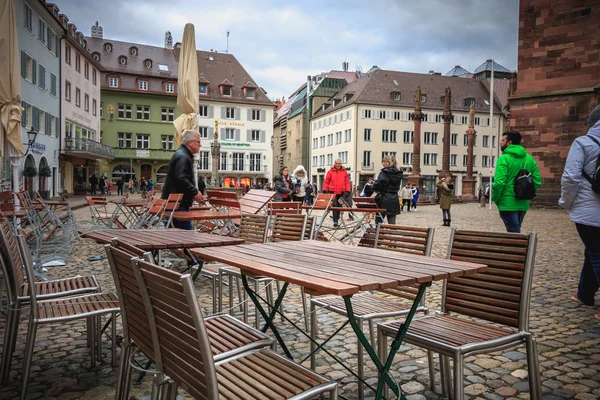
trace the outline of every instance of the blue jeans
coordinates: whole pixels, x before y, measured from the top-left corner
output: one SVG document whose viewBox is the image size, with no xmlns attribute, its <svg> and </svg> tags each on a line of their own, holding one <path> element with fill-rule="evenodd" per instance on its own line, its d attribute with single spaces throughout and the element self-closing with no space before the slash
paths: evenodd
<svg viewBox="0 0 600 400">
<path fill-rule="evenodd" d="M 577 296 L 584 304 L 592 306 L 595 304 L 594 297 L 600 286 L 600 227 L 591 226 L 580 224 L 576 224 L 577 231 L 585 247 L 585 255 L 584 262 L 580 277 Z"/>
<path fill-rule="evenodd" d="M 173 224 L 175 228 L 183 229 L 188 230 L 193 230 L 192 221 L 183 221 L 175 219 L 173 219 Z M 182 206 L 180 205 L 176 211 L 190 211 L 190 207 L 188 206 Z"/>
<path fill-rule="evenodd" d="M 500 215 L 505 225 L 507 232 L 520 233 L 521 229 L 521 225 L 527 211 L 499 211 Z"/>
</svg>

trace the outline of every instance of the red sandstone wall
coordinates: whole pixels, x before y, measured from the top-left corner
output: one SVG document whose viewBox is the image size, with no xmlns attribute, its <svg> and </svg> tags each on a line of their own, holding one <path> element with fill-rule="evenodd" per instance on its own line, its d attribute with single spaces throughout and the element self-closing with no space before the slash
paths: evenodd
<svg viewBox="0 0 600 400">
<path fill-rule="evenodd" d="M 560 180 L 569 148 L 573 140 L 587 131 L 586 121 L 591 110 L 600 103 L 600 0 L 520 0 L 520 13 L 518 68 L 517 84 L 510 100 L 510 127 L 524 134 L 524 145 L 538 161 L 544 183 L 535 202 L 539 204 L 555 205 L 560 195 Z"/>
</svg>

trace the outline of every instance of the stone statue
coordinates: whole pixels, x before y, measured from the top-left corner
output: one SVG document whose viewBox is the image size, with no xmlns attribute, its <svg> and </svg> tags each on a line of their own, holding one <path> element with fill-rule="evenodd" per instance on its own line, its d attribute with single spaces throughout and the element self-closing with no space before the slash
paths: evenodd
<svg viewBox="0 0 600 400">
<path fill-rule="evenodd" d="M 475 112 L 472 105 L 470 106 L 469 117 L 469 123 L 468 127 L 469 129 L 473 129 L 474 127 L 474 118 Z"/>
<path fill-rule="evenodd" d="M 415 93 L 415 99 L 417 107 L 420 107 L 421 103 L 421 90 L 420 86 L 418 86 Z"/>
<path fill-rule="evenodd" d="M 107 109 L 108 109 L 109 119 L 111 122 L 114 118 L 114 108 L 112 104 L 109 104 Z"/>
<path fill-rule="evenodd" d="M 215 121 L 215 128 L 213 138 L 215 141 L 218 140 L 218 129 L 219 123 L 216 119 Z"/>
<path fill-rule="evenodd" d="M 451 90 L 448 86 L 445 90 L 445 110 L 450 110 L 451 94 Z"/>
</svg>

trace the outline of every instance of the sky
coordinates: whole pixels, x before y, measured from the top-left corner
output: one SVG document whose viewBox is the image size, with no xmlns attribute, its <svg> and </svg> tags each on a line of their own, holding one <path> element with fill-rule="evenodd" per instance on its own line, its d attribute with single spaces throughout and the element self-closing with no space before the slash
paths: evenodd
<svg viewBox="0 0 600 400">
<path fill-rule="evenodd" d="M 172 31 L 174 43 L 181 41 L 185 23 L 190 22 L 195 25 L 197 50 L 227 50 L 227 31 L 230 31 L 229 52 L 236 57 L 259 85 L 265 89 L 271 99 L 287 97 L 306 81 L 306 76 L 333 70 L 341 70 L 342 62 L 347 61 L 352 72 L 359 68 L 366 73 L 374 64 L 382 69 L 423 73 L 431 70 L 445 74 L 457 64 L 472 72 L 489 57 L 510 70 L 516 70 L 519 15 L 518 0 L 306 0 L 299 1 L 269 0 L 224 0 L 220 1 L 190 0 L 131 0 L 124 2 L 117 0 L 53 0 L 86 37 L 97 20 L 103 28 L 104 38 L 164 47 L 164 33 Z"/>
</svg>

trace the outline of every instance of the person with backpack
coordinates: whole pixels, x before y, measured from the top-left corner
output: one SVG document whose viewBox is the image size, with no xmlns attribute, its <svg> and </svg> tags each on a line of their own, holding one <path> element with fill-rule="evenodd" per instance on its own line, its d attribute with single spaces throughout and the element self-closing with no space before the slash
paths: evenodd
<svg viewBox="0 0 600 400">
<path fill-rule="evenodd" d="M 591 126 L 586 135 L 578 137 L 572 144 L 566 162 L 561 181 L 561 197 L 558 204 L 568 211 L 570 219 L 574 223 L 585 248 L 583 266 L 581 272 L 577 293 L 571 297 L 575 300 L 587 306 L 595 306 L 595 295 L 600 287 L 600 104 L 591 113 L 588 122 Z M 600 320 L 600 312 L 595 316 Z"/>
<path fill-rule="evenodd" d="M 508 232 L 520 233 L 523 220 L 532 199 L 542 182 L 537 163 L 521 144 L 521 133 L 514 131 L 503 132 L 500 147 L 503 153 L 498 159 L 492 186 L 492 201 L 497 204 L 501 218 Z"/>
</svg>

